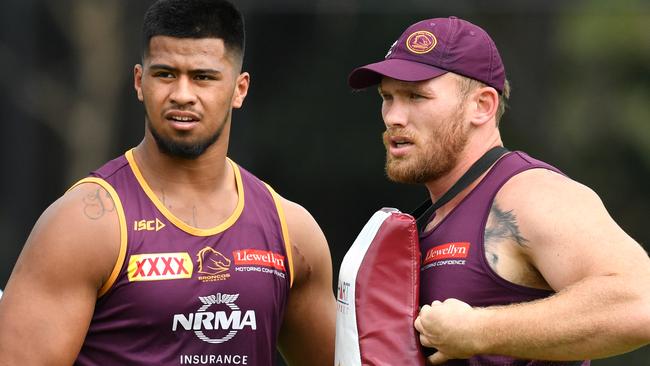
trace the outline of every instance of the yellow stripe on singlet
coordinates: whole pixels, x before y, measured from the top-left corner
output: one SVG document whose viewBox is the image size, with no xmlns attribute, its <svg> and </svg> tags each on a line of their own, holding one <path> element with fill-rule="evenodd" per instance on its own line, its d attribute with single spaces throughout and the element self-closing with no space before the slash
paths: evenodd
<svg viewBox="0 0 650 366">
<path fill-rule="evenodd" d="M 111 197 L 115 205 L 119 220 L 120 234 L 120 247 L 118 256 L 111 273 L 109 277 L 98 291 L 98 298 L 102 296 L 111 288 L 118 276 L 123 266 L 127 248 L 127 229 L 124 209 L 120 199 L 116 191 L 109 183 L 102 179 L 97 177 L 87 177 L 76 182 L 68 191 L 79 185 L 86 183 L 93 183 L 99 185 L 107 191 Z"/>
<path fill-rule="evenodd" d="M 285 216 L 280 196 L 275 192 L 271 186 L 266 183 L 264 183 L 271 194 L 278 212 L 278 215 L 280 220 L 282 232 L 285 248 L 287 255 L 287 259 L 289 263 L 290 281 L 290 287 L 292 287 L 294 279 L 294 269 L 292 257 L 292 248 L 289 234 Z"/>
</svg>

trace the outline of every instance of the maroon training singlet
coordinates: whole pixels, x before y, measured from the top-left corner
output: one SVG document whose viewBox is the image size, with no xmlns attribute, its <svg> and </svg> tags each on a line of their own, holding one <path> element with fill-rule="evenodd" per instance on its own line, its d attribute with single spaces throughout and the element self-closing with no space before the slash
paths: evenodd
<svg viewBox="0 0 650 366">
<path fill-rule="evenodd" d="M 87 335 L 75 365 L 250 365 L 259 366 L 275 364 L 276 344 L 292 279 L 291 255 L 286 224 L 277 194 L 253 175 L 229 161 L 235 173 L 238 192 L 238 204 L 230 217 L 216 228 L 204 229 L 191 227 L 173 215 L 155 195 L 144 179 L 133 158 L 132 150 L 111 161 L 79 183 L 94 182 L 105 188 L 112 196 L 118 213 L 121 232 L 121 251 L 113 272 L 101 290 Z"/>
<path fill-rule="evenodd" d="M 422 259 L 420 285 L 420 305 L 430 304 L 435 300 L 443 301 L 449 298 L 455 298 L 474 306 L 482 307 L 526 302 L 551 296 L 554 292 L 521 286 L 507 281 L 494 272 L 486 260 L 484 245 L 484 236 L 486 224 L 494 198 L 501 187 L 516 174 L 530 169 L 541 168 L 559 172 L 556 168 L 532 158 L 521 152 L 512 152 L 501 158 L 485 176 L 479 184 L 432 230 L 421 235 L 420 244 Z M 450 360 L 444 365 L 473 366 L 516 366 L 589 365 L 589 361 L 558 362 L 527 360 L 517 360 L 509 357 L 480 355 L 466 360 Z"/>
</svg>

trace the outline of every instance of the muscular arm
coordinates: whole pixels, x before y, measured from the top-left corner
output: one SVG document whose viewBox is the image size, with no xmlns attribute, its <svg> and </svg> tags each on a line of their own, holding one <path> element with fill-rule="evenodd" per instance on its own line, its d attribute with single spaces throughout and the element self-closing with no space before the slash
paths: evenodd
<svg viewBox="0 0 650 366">
<path fill-rule="evenodd" d="M 290 293 L 288 303 L 280 336 L 280 351 L 289 365 L 298 365 L 331 366 L 334 362 L 335 313 L 336 306 L 332 288 L 332 270 L 331 259 L 326 240 L 320 228 L 311 216 L 305 209 L 294 203 L 283 200 L 283 205 L 285 212 L 293 249 L 293 256 L 295 276 L 294 283 Z"/>
<path fill-rule="evenodd" d="M 119 243 L 118 217 L 110 197 L 104 189 L 94 184 L 82 184 L 67 193 L 48 208 L 39 219 L 33 229 L 14 268 L 0 305 L 0 365 L 71 365 L 79 352 L 91 318 L 99 289 L 108 277 L 116 260 Z"/>
<path fill-rule="evenodd" d="M 537 170 L 524 173 L 512 179 L 498 194 L 497 199 L 506 210 L 516 215 L 521 236 L 527 239 L 526 245 L 521 247 L 523 255 L 557 294 L 548 298 L 528 303 L 486 308 L 472 308 L 456 299 L 424 307 L 416 325 L 423 335 L 421 341 L 442 351 L 432 357 L 432 361 L 441 362 L 448 358 L 466 358 L 476 354 L 499 354 L 528 359 L 565 360 L 601 358 L 630 351 L 650 342 L 650 260 L 644 250 L 619 227 L 608 214 L 599 198 L 589 189 L 554 173 L 542 170 Z"/>
</svg>

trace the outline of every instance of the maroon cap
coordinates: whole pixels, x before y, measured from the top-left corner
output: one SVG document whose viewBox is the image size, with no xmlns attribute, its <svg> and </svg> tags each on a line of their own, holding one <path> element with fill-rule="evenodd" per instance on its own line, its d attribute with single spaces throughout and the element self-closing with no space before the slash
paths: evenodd
<svg viewBox="0 0 650 366">
<path fill-rule="evenodd" d="M 410 26 L 391 47 L 383 61 L 356 68 L 349 76 L 348 83 L 353 89 L 361 89 L 380 83 L 382 77 L 385 76 L 404 81 L 421 81 L 437 77 L 447 72 L 453 72 L 482 82 L 502 93 L 505 81 L 505 69 L 495 44 L 488 34 L 481 28 L 469 22 L 452 16 L 448 18 L 436 18 L 421 21 Z"/>
</svg>

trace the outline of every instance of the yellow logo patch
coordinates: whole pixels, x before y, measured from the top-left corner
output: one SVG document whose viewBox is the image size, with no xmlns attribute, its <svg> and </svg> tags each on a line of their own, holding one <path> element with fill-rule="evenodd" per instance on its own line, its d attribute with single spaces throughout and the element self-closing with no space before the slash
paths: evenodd
<svg viewBox="0 0 650 366">
<path fill-rule="evenodd" d="M 167 280 L 191 278 L 193 270 L 193 264 L 191 258 L 187 252 L 180 252 L 178 253 L 162 253 L 140 254 L 130 256 L 128 267 L 128 278 L 130 282 L 137 281 L 146 281 Z"/>
<path fill-rule="evenodd" d="M 431 51 L 435 47 L 437 43 L 437 39 L 431 32 L 425 31 L 417 31 L 408 36 L 406 41 L 406 45 L 409 50 L 414 53 L 419 54 L 423 54 Z"/>
</svg>

